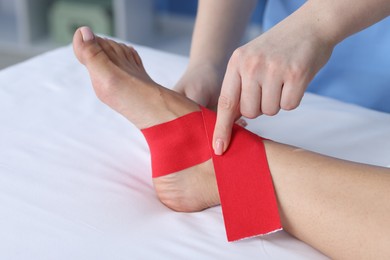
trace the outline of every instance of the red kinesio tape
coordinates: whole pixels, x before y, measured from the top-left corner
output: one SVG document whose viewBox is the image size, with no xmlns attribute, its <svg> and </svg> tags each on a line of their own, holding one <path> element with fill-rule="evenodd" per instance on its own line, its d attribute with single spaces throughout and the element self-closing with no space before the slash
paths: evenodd
<svg viewBox="0 0 390 260">
<path fill-rule="evenodd" d="M 216 113 L 202 107 L 200 111 L 194 112 L 165 123 L 142 130 L 150 148 L 152 165 L 153 177 L 159 177 L 182 170 L 206 161 L 212 157 L 214 166 L 228 241 L 233 241 L 273 232 L 282 229 L 273 185 L 262 138 L 237 125 L 233 127 L 231 143 L 227 151 L 221 156 L 216 156 L 213 151 L 212 144 L 212 137 L 216 120 Z"/>
<path fill-rule="evenodd" d="M 151 155 L 152 169 L 152 174 L 153 178 L 162 176 L 182 170 L 206 161 L 211 158 L 209 147 L 209 142 L 205 133 L 202 115 L 201 111 L 197 111 L 186 115 L 165 123 L 157 125 L 141 130 L 148 143 Z"/>
</svg>

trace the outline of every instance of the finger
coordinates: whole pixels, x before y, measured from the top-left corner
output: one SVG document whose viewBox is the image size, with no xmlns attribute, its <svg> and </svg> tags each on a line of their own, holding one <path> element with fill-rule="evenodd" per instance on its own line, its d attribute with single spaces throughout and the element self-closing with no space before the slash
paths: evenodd
<svg viewBox="0 0 390 260">
<path fill-rule="evenodd" d="M 173 90 L 183 95 L 188 97 L 186 93 L 186 89 L 185 86 L 187 86 L 184 82 L 183 78 L 181 78 L 176 84 L 173 88 Z"/>
<path fill-rule="evenodd" d="M 240 113 L 244 116 L 248 118 L 255 118 L 261 114 L 261 108 L 260 110 L 261 100 L 261 88 L 257 80 L 254 80 L 247 77 L 246 77 L 242 79 L 241 95 L 240 102 Z"/>
<path fill-rule="evenodd" d="M 281 94 L 281 96 L 280 105 L 283 110 L 290 110 L 294 109 L 299 106 L 299 105 L 304 94 L 305 86 L 300 85 L 296 86 L 295 84 L 295 86 L 289 82 L 286 82 L 283 86 L 283 90 Z"/>
<path fill-rule="evenodd" d="M 202 106 L 207 107 L 212 110 L 216 111 L 216 109 L 213 109 L 208 106 L 209 102 L 209 98 L 208 96 L 203 94 L 203 92 L 199 91 L 195 88 L 188 87 L 190 88 L 181 87 L 182 85 L 180 87 L 175 89 L 175 91 L 176 91 L 190 99 Z"/>
<path fill-rule="evenodd" d="M 240 126 L 245 128 L 248 124 L 245 119 L 241 118 L 237 119 L 235 123 Z"/>
<path fill-rule="evenodd" d="M 280 109 L 280 105 L 281 97 L 283 82 L 274 78 L 275 79 L 270 79 L 265 81 L 262 87 L 261 112 L 266 115 L 272 116 L 278 113 Z"/>
<path fill-rule="evenodd" d="M 216 155 L 221 155 L 225 152 L 229 145 L 230 141 L 232 128 L 234 123 L 235 119 L 239 113 L 239 101 L 241 89 L 241 79 L 237 71 L 231 67 L 229 65 L 222 85 L 221 94 L 218 101 L 218 105 L 217 118 L 213 138 L 213 145 L 214 151 Z"/>
</svg>

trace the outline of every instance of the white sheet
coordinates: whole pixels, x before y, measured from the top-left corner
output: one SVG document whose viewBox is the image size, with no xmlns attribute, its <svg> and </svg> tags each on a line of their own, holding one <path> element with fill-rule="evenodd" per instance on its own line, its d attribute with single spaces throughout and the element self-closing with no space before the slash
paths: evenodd
<svg viewBox="0 0 390 260">
<path fill-rule="evenodd" d="M 179 213 L 169 210 L 157 200 L 152 184 L 149 156 L 146 143 L 139 131 L 119 115 L 100 102 L 93 93 L 86 70 L 74 59 L 71 47 L 66 47 L 43 55 L 0 72 L 0 259 L 192 259 L 325 259 L 322 254 L 284 232 L 232 243 L 226 241 L 220 206 L 197 213 Z M 299 109 L 270 118 L 266 117 L 250 121 L 249 129 L 273 139 L 343 158 L 385 166 L 390 164 L 390 115 L 368 110 L 321 97 L 307 94 Z M 138 49 L 151 76 L 164 86 L 172 86 L 184 70 L 187 59 L 145 48 Z"/>
</svg>

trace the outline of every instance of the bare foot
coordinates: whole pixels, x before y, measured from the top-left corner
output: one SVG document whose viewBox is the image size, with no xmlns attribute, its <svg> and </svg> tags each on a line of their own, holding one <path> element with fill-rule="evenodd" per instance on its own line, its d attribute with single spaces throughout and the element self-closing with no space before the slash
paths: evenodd
<svg viewBox="0 0 390 260">
<path fill-rule="evenodd" d="M 141 59 L 134 48 L 107 39 L 103 39 L 94 35 L 88 27 L 81 27 L 74 33 L 73 46 L 75 54 L 79 61 L 87 67 L 96 94 L 100 100 L 125 117 L 139 129 L 145 128 L 168 121 L 192 112 L 199 110 L 199 106 L 195 103 L 181 95 L 165 88 L 154 82 L 145 71 Z M 174 210 L 189 212 L 202 210 L 219 204 L 219 196 L 213 167 L 211 159 L 203 163 L 169 175 L 152 179 L 158 196 L 165 205 Z"/>
</svg>

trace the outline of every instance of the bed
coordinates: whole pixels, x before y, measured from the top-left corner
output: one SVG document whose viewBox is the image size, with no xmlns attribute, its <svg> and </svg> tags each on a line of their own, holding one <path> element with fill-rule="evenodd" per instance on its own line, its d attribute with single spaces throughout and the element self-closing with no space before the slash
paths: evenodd
<svg viewBox="0 0 390 260">
<path fill-rule="evenodd" d="M 71 46 L 66 46 L 0 71 L 0 259 L 199 259 L 328 259 L 324 255 L 283 231 L 232 243 L 227 243 L 220 206 L 196 213 L 180 213 L 171 211 L 158 201 L 153 188 L 148 147 L 141 133 L 124 118 L 100 102 L 95 96 L 86 71 L 74 57 Z M 289 112 L 283 112 L 274 117 L 263 116 L 255 120 L 248 120 L 250 130 L 269 138 L 340 158 L 390 167 L 390 115 L 310 94 L 306 94 L 299 109 Z M 140 46 L 136 46 L 148 72 L 158 83 L 171 88 L 184 71 L 188 59 Z"/>
</svg>

